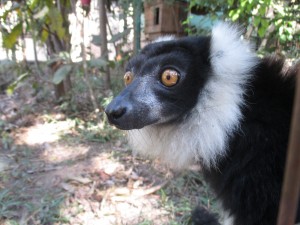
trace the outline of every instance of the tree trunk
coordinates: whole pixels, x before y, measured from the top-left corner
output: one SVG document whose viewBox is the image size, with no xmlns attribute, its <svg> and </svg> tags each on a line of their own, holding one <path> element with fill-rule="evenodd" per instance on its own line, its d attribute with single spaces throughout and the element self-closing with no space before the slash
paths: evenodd
<svg viewBox="0 0 300 225">
<path fill-rule="evenodd" d="M 62 82 L 56 85 L 54 85 L 54 86 L 56 101 L 59 101 L 61 98 L 62 97 L 66 95 L 64 84 L 64 82 Z M 59 69 L 62 64 L 61 60 L 56 62 L 50 65 L 51 67 L 52 74 L 53 74 Z"/>
<path fill-rule="evenodd" d="M 101 48 L 101 57 L 105 59 L 108 63 L 108 57 L 107 38 L 107 30 L 106 26 L 107 24 L 106 15 L 105 0 L 98 0 L 99 6 L 99 10 L 100 28 Z M 107 66 L 105 66 L 104 71 L 105 71 L 104 82 L 104 86 L 106 90 L 111 89 L 111 83 L 109 67 Z"/>
<path fill-rule="evenodd" d="M 84 37 L 84 31 L 85 19 L 83 18 L 81 22 L 81 27 L 80 34 L 82 42 L 81 43 L 81 50 L 82 54 L 83 68 L 84 74 L 82 78 L 83 78 L 83 80 L 87 86 L 90 94 L 90 98 L 94 108 L 95 113 L 96 112 L 99 110 L 95 95 L 91 84 L 90 85 L 90 81 L 88 77 L 87 67 L 86 52 L 84 42 L 85 38 Z"/>
<path fill-rule="evenodd" d="M 51 58 L 53 55 L 57 55 L 61 52 L 64 51 L 69 52 L 70 50 L 70 42 L 71 36 L 69 31 L 69 27 L 68 14 L 70 13 L 71 9 L 70 7 L 67 7 L 67 1 L 65 0 L 57 0 L 56 2 L 56 6 L 58 10 L 59 10 L 63 20 L 63 27 L 66 31 L 65 33 L 64 40 L 61 40 L 56 33 L 52 31 L 49 35 L 48 39 L 46 43 L 48 54 Z M 60 83 L 56 85 L 54 85 L 56 100 L 58 100 L 63 97 L 70 92 L 72 86 L 71 81 L 70 75 L 67 75 L 65 79 Z M 62 64 L 62 62 L 57 62 L 57 64 L 54 69 L 51 65 L 52 74 L 53 73 L 54 74 L 56 70 L 60 69 L 59 68 Z M 49 30 L 51 31 L 50 27 L 46 25 Z"/>
</svg>

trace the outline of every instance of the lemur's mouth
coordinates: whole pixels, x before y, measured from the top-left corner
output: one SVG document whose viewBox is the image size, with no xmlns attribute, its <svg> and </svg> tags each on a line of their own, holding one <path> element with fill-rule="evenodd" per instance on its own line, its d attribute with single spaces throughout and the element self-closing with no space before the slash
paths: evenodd
<svg viewBox="0 0 300 225">
<path fill-rule="evenodd" d="M 108 119 L 110 124 L 121 130 L 125 130 L 140 129 L 144 127 L 146 125 L 139 124 L 135 124 L 130 121 L 126 122 L 122 121 L 118 121 L 118 119 L 113 119 L 109 117 L 111 116 L 107 115 Z"/>
<path fill-rule="evenodd" d="M 112 125 L 119 129 L 124 130 L 142 129 L 144 127 L 153 124 L 154 124 L 158 121 L 146 121 L 148 122 L 143 121 L 139 121 L 139 119 L 133 120 L 135 121 L 131 120 L 126 121 L 113 118 L 112 118 L 108 115 L 107 115 L 109 122 Z"/>
</svg>

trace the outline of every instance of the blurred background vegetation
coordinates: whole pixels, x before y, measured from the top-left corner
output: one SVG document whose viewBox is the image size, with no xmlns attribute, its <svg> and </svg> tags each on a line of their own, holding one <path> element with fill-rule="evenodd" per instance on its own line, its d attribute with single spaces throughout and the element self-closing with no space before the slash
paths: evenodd
<svg viewBox="0 0 300 225">
<path fill-rule="evenodd" d="M 300 4 L 298 0 L 153 0 L 23 0 L 0 0 L 0 199 L 0 224 L 178 224 L 189 224 L 190 212 L 195 205 L 201 204 L 217 212 L 213 196 L 197 172 L 170 175 L 171 171 L 152 165 L 147 161 L 131 157 L 131 152 L 125 141 L 123 133 L 108 125 L 103 109 L 123 87 L 124 68 L 128 59 L 139 52 L 141 48 L 158 36 L 171 34 L 178 37 L 190 35 L 208 35 L 213 25 L 219 21 L 229 21 L 239 24 L 243 29 L 242 38 L 249 40 L 253 43 L 259 55 L 276 54 L 288 59 L 291 64 L 299 59 L 300 51 Z M 132 206 L 139 210 L 150 207 L 149 212 L 137 211 L 137 215 L 132 219 L 129 212 L 122 210 L 115 214 L 114 209 L 120 206 L 120 202 L 133 212 Z M 85 214 L 92 213 L 98 222 L 82 219 Z M 132 194 L 135 190 L 142 191 L 143 201 Z M 104 223 L 102 219 L 108 217 L 112 223 Z M 92 164 L 94 158 L 98 167 Z M 111 165 L 118 169 L 112 170 Z"/>
<path fill-rule="evenodd" d="M 172 0 L 158 1 L 120 0 L 116 1 L 108 0 L 36 0 L 24 1 L 20 0 L 12 1 L 1 0 L 0 6 L 1 54 L 1 70 L 6 70 L 6 66 L 16 71 L 16 78 L 12 75 L 1 79 L 1 90 L 10 93 L 23 81 L 31 77 L 40 81 L 39 84 L 53 84 L 56 100 L 61 102 L 62 98 L 72 99 L 76 85 L 72 84 L 77 81 L 84 84 L 94 109 L 101 111 L 107 101 L 103 100 L 111 95 L 106 90 L 117 90 L 120 84 L 112 83 L 110 71 L 117 73 L 121 76 L 123 67 L 129 57 L 138 52 L 142 46 L 151 40 L 151 33 L 155 32 L 159 35 L 170 34 L 177 34 L 176 30 L 185 29 L 180 35 L 191 35 L 208 34 L 214 23 L 221 20 L 233 21 L 245 28 L 243 38 L 251 40 L 261 54 L 274 53 L 290 58 L 299 58 L 300 26 L 300 9 L 299 2 L 295 0 L 288 1 L 282 0 L 223 0 L 219 1 L 203 0 L 194 0 L 180 1 Z M 180 26 L 168 31 L 160 30 L 153 31 L 156 26 L 166 24 L 173 18 L 177 19 Z M 168 14 L 162 8 L 162 4 L 171 8 L 178 4 L 183 8 L 182 16 L 178 18 L 177 14 Z M 91 78 L 98 79 L 97 88 L 101 89 L 101 95 L 94 93 L 94 83 Z M 37 82 L 32 82 L 33 89 L 39 89 Z M 152 20 L 157 20 L 154 25 Z M 149 16 L 149 12 L 155 15 Z M 151 7 L 146 7 L 149 3 Z"/>
</svg>

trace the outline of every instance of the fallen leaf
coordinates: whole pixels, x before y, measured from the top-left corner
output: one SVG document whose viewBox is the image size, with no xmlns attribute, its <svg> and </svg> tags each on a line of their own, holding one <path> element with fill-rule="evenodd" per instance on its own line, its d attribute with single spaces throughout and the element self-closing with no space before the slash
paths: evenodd
<svg viewBox="0 0 300 225">
<path fill-rule="evenodd" d="M 71 175 L 67 177 L 68 182 L 69 181 L 72 181 L 84 184 L 87 184 L 92 182 L 92 180 L 86 177 Z"/>
<path fill-rule="evenodd" d="M 116 188 L 114 192 L 114 194 L 119 195 L 130 195 L 131 191 L 127 188 L 126 187 L 122 187 L 120 188 Z"/>
<path fill-rule="evenodd" d="M 106 181 L 111 179 L 111 176 L 108 174 L 103 170 L 99 170 L 98 172 L 97 170 L 97 173 L 102 181 Z"/>
<path fill-rule="evenodd" d="M 65 190 L 71 193 L 74 193 L 75 191 L 75 187 L 73 185 L 63 182 L 65 183 L 61 183 L 61 187 Z"/>
</svg>

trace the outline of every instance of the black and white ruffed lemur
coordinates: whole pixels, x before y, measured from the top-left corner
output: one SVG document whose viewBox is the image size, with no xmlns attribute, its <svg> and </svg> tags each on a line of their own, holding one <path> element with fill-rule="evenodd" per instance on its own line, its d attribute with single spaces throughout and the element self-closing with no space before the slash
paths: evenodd
<svg viewBox="0 0 300 225">
<path fill-rule="evenodd" d="M 224 216 L 219 220 L 203 208 L 196 209 L 192 215 L 193 223 L 197 225 L 211 224 L 244 225 L 275 225 L 277 216 L 280 198 L 295 88 L 295 78 L 300 65 L 287 68 L 283 60 L 274 57 L 258 58 L 250 45 L 241 39 L 241 33 L 237 26 L 226 23 L 220 23 L 213 28 L 211 36 L 203 37 L 187 37 L 179 39 L 165 38 L 147 45 L 140 53 L 129 61 L 124 78 L 126 87 L 106 108 L 106 113 L 111 124 L 120 129 L 128 130 L 129 142 L 134 150 L 148 156 L 159 158 L 174 168 L 183 169 L 195 163 L 200 163 L 205 178 L 218 197 Z M 300 222 L 300 213 L 298 209 L 296 222 Z"/>
</svg>

